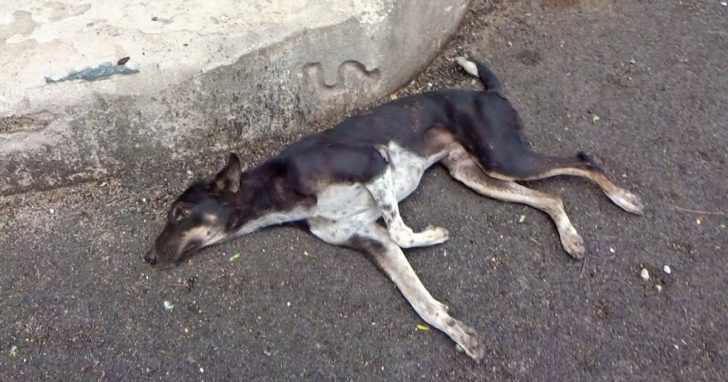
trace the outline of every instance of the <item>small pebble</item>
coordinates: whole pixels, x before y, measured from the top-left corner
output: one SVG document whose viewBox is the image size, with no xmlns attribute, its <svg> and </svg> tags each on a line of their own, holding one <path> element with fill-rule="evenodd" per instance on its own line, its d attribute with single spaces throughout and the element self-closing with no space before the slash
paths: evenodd
<svg viewBox="0 0 728 382">
<path fill-rule="evenodd" d="M 609 249 L 610 253 L 614 254 L 615 253 L 615 249 L 611 247 Z"/>
<path fill-rule="evenodd" d="M 597 115 L 593 115 L 592 120 L 593 123 L 597 123 L 600 119 L 601 118 Z"/>
<path fill-rule="evenodd" d="M 169 311 L 173 310 L 175 305 L 170 302 L 170 301 L 165 300 L 164 302 L 163 300 L 163 305 L 165 309 L 165 310 Z"/>
<path fill-rule="evenodd" d="M 524 216 L 526 215 L 520 215 L 518 222 L 521 223 L 523 223 L 524 222 L 526 217 Z"/>
<path fill-rule="evenodd" d="M 641 271 L 640 275 L 642 279 L 647 280 L 649 280 L 649 273 L 647 269 L 645 268 L 644 267 Z"/>
<path fill-rule="evenodd" d="M 204 368 L 200 367 L 199 370 L 201 373 L 204 373 Z"/>
<path fill-rule="evenodd" d="M 701 220 L 700 218 L 696 218 L 696 224 L 699 225 L 701 224 Z"/>
<path fill-rule="evenodd" d="M 54 214 L 55 212 L 56 211 L 52 208 L 50 208 L 49 211 L 50 214 Z"/>
<path fill-rule="evenodd" d="M 665 265 L 663 268 L 663 271 L 667 274 L 671 274 L 671 269 L 669 265 Z"/>
<path fill-rule="evenodd" d="M 658 285 L 660 284 L 656 285 L 656 288 L 658 292 L 661 292 L 663 288 L 662 285 Z"/>
</svg>

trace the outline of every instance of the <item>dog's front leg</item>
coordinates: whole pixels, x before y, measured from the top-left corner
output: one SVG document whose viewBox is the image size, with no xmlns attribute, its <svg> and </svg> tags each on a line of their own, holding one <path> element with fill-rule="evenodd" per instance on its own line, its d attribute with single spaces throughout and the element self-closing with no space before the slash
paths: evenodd
<svg viewBox="0 0 728 382">
<path fill-rule="evenodd" d="M 323 220 L 309 219 L 309 226 L 312 233 L 323 240 L 331 244 L 348 246 L 366 253 L 375 264 L 381 268 L 394 283 L 417 313 L 429 324 L 446 334 L 461 347 L 472 358 L 478 362 L 483 358 L 485 350 L 476 331 L 469 326 L 449 315 L 447 306 L 433 298 L 421 282 L 409 263 L 401 249 L 390 237 L 389 233 L 382 227 L 375 222 L 367 223 L 353 220 L 349 221 L 332 222 Z"/>
<path fill-rule="evenodd" d="M 399 212 L 398 203 L 395 192 L 395 188 L 390 166 L 388 166 L 381 176 L 364 185 L 372 196 L 381 212 L 388 229 L 390 236 L 395 243 L 401 247 L 405 248 L 429 246 L 442 243 L 448 240 L 449 234 L 445 228 L 429 226 L 421 232 L 415 232 L 405 224 Z"/>
</svg>

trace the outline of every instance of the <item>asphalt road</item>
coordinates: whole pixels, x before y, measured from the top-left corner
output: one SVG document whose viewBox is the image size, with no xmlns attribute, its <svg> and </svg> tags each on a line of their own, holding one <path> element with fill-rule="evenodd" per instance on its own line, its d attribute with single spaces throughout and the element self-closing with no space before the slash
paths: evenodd
<svg viewBox="0 0 728 382">
<path fill-rule="evenodd" d="M 451 180 L 440 167 L 429 172 L 417 192 L 401 206 L 404 218 L 416 229 L 433 223 L 450 229 L 451 241 L 438 247 L 407 251 L 412 264 L 433 295 L 450 306 L 453 315 L 480 330 L 488 351 L 480 366 L 456 351 L 452 342 L 439 332 L 415 329 L 420 320 L 390 282 L 362 256 L 348 250 L 328 246 L 295 227 L 272 228 L 208 250 L 191 261 L 168 271 L 155 271 L 141 260 L 161 226 L 165 205 L 192 179 L 221 167 L 225 156 L 191 152 L 187 161 L 150 164 L 113 179 L 42 192 L 0 197 L 0 380 L 506 380 L 724 380 L 728 378 L 728 169 L 728 7 L 716 0 L 650 1 L 612 0 L 476 1 L 451 45 L 401 94 L 445 87 L 477 88 L 477 83 L 454 68 L 451 58 L 461 52 L 486 61 L 500 76 L 508 95 L 519 108 L 532 143 L 539 151 L 556 155 L 584 150 L 594 156 L 613 178 L 642 196 L 648 207 L 643 217 L 630 216 L 611 204 L 595 187 L 580 179 L 562 178 L 530 183 L 533 187 L 562 195 L 573 223 L 588 245 L 584 261 L 572 261 L 561 249 L 555 229 L 545 215 L 531 208 L 484 199 Z M 250 164 L 256 162 L 296 137 L 283 137 L 239 149 Z M 639 277 L 643 268 L 651 274 L 647 281 Z"/>
</svg>

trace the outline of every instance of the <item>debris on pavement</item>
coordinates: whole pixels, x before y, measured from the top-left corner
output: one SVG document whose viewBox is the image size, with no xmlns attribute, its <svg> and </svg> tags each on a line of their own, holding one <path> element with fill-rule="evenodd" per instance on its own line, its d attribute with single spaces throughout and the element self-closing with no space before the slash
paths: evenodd
<svg viewBox="0 0 728 382">
<path fill-rule="evenodd" d="M 671 274 L 671 267 L 669 265 L 665 265 L 663 268 L 664 273 L 669 274 Z"/>
<path fill-rule="evenodd" d="M 428 325 L 422 323 L 418 323 L 417 325 L 416 323 L 416 329 L 419 331 L 423 332 L 427 332 L 431 329 L 430 328 Z"/>
<path fill-rule="evenodd" d="M 139 70 L 133 67 L 127 65 L 129 58 L 125 57 L 114 63 L 110 62 L 106 62 L 94 67 L 89 67 L 79 70 L 72 70 L 65 76 L 57 78 L 53 78 L 50 76 L 46 76 L 44 81 L 48 84 L 65 81 L 80 80 L 93 81 L 106 78 L 118 74 L 132 74 L 139 73 Z"/>
<path fill-rule="evenodd" d="M 641 278 L 645 280 L 649 280 L 650 276 L 648 270 L 646 268 L 642 268 L 640 275 Z"/>
<path fill-rule="evenodd" d="M 229 258 L 229 261 L 234 261 L 239 259 L 241 255 L 240 252 L 236 252 L 234 255 Z"/>
<path fill-rule="evenodd" d="M 169 301 L 168 300 L 164 300 L 163 303 L 164 308 L 168 311 L 172 311 L 174 309 L 175 305 Z"/>
</svg>

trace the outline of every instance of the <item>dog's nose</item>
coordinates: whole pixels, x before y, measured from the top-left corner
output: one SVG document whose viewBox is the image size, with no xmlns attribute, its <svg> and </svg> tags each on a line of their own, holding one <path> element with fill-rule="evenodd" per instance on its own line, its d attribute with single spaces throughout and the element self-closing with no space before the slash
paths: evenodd
<svg viewBox="0 0 728 382">
<path fill-rule="evenodd" d="M 155 264 L 157 263 L 157 257 L 156 253 L 154 249 L 152 249 L 144 256 L 144 260 L 150 264 L 154 265 Z"/>
</svg>

